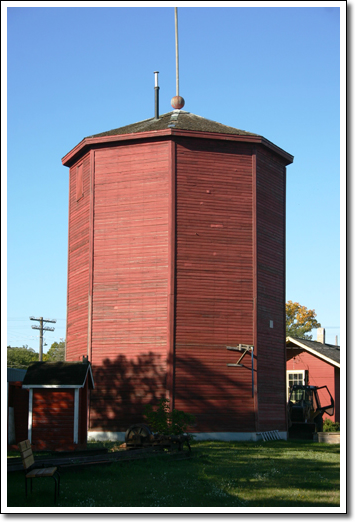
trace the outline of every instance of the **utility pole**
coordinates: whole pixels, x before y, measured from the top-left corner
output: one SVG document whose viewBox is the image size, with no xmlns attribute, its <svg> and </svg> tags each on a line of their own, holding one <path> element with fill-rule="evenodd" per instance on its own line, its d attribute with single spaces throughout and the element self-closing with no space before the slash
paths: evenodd
<svg viewBox="0 0 355 522">
<path fill-rule="evenodd" d="M 40 330 L 39 345 L 39 361 L 43 361 L 43 331 L 53 331 L 56 329 L 53 327 L 48 327 L 44 326 L 44 323 L 56 323 L 56 319 L 43 319 L 43 317 L 36 318 L 32 316 L 31 315 L 30 320 L 35 321 L 39 321 L 39 326 L 35 325 L 32 326 L 32 329 L 35 329 Z"/>
</svg>

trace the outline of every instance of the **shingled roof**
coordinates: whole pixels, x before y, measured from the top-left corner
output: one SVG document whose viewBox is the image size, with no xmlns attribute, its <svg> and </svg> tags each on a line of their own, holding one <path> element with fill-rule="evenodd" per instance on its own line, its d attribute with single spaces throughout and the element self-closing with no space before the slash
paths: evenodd
<svg viewBox="0 0 355 522">
<path fill-rule="evenodd" d="M 188 135 L 197 138 L 206 138 L 246 142 L 257 144 L 264 146 L 280 156 L 285 162 L 285 166 L 293 162 L 293 156 L 260 135 L 249 132 L 222 124 L 182 110 L 175 110 L 162 115 L 158 119 L 151 118 L 121 127 L 85 137 L 70 151 L 62 158 L 62 164 L 66 166 L 70 167 L 85 153 L 92 148 L 98 148 L 117 143 L 137 139 L 155 139 L 170 136 L 184 136 Z"/>
<path fill-rule="evenodd" d="M 286 348 L 291 348 L 290 344 L 295 344 L 298 348 L 303 348 L 312 353 L 317 352 L 315 353 L 325 360 L 330 360 L 330 362 L 334 362 L 336 366 L 340 367 L 340 346 L 333 345 L 329 344 L 325 344 L 315 341 L 299 338 L 287 337 L 286 342 Z"/>
<path fill-rule="evenodd" d="M 35 362 L 29 366 L 23 381 L 23 388 L 30 388 L 47 386 L 56 387 L 83 387 L 88 375 L 90 380 L 89 386 L 94 387 L 94 384 L 90 362 Z"/>
<path fill-rule="evenodd" d="M 169 129 L 175 129 L 205 132 L 240 135 L 247 136 L 260 136 L 255 134 L 219 123 L 182 110 L 175 110 L 162 115 L 158 119 L 152 118 L 111 130 L 90 136 L 86 138 L 92 138 L 117 135 L 151 131 Z"/>
</svg>

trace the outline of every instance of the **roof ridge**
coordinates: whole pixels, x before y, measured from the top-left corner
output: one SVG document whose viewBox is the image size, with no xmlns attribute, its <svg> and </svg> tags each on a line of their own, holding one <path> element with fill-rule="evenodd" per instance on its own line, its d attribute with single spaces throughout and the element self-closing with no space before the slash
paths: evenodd
<svg viewBox="0 0 355 522">
<path fill-rule="evenodd" d="M 302 341 L 310 342 L 313 343 L 317 343 L 317 345 L 322 346 L 336 348 L 340 349 L 340 345 L 335 345 L 328 343 L 320 343 L 319 341 L 312 339 L 305 339 L 300 337 L 292 336 L 286 336 L 288 337 Z"/>
</svg>

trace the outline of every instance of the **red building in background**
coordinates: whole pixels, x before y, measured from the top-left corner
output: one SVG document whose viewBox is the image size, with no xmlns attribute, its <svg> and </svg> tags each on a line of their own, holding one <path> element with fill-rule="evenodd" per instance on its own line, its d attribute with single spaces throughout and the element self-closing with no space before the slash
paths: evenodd
<svg viewBox="0 0 355 522">
<path fill-rule="evenodd" d="M 323 328 L 318 329 L 317 341 L 287 337 L 286 341 L 287 355 L 287 395 L 289 395 L 289 391 L 292 384 L 303 384 L 317 386 L 327 386 L 330 393 L 334 399 L 335 406 L 333 415 L 324 414 L 324 419 L 328 418 L 334 422 L 340 422 L 340 347 L 338 346 L 325 343 L 325 333 Z M 329 395 L 320 389 L 319 393 L 322 404 L 329 404 Z"/>
<path fill-rule="evenodd" d="M 285 322 L 285 205 L 286 167 L 294 158 L 261 136 L 226 126 L 181 110 L 175 110 L 161 116 L 85 138 L 63 158 L 63 164 L 70 169 L 66 361 L 77 361 L 88 355 L 96 385 L 89 398 L 89 436 L 121 439 L 129 425 L 143 420 L 144 405 L 166 395 L 174 407 L 196 415 L 194 431 L 201 436 L 233 439 L 253 439 L 258 431 L 279 430 L 286 438 L 287 426 L 285 393 L 286 381 Z M 226 348 L 244 344 L 248 349 L 237 367 L 240 354 Z"/>
</svg>

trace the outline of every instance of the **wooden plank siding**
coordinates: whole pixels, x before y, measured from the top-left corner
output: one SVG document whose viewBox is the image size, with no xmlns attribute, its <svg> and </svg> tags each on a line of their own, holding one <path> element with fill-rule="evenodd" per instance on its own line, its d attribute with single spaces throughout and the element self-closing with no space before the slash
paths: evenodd
<svg viewBox="0 0 355 522">
<path fill-rule="evenodd" d="M 169 170 L 170 144 L 165 142 L 124 145 L 95 151 L 93 263 L 91 358 L 96 388 L 91 394 L 90 428 L 96 430 L 125 431 L 132 423 L 142 420 L 143 404 L 165 394 L 167 370 L 168 291 L 169 207 Z"/>
<path fill-rule="evenodd" d="M 285 321 L 285 201 L 286 175 L 284 164 L 278 157 L 266 150 L 258 149 L 256 155 L 256 213 L 255 217 L 256 229 L 256 259 L 257 317 L 256 321 L 257 335 L 256 352 L 257 366 L 258 431 L 276 430 L 285 431 L 287 427 L 286 407 L 285 398 L 286 374 Z"/>
<path fill-rule="evenodd" d="M 334 422 L 340 422 L 340 388 L 339 384 L 340 370 L 322 359 L 300 348 L 301 349 L 287 349 L 287 370 L 301 371 L 306 369 L 308 372 L 308 384 L 316 386 L 327 386 L 335 402 L 335 408 L 334 415 L 330 416 L 324 413 L 324 419 L 329 418 Z M 320 390 L 319 395 L 322 405 L 325 401 L 329 401 L 329 397 L 327 391 Z"/>
<path fill-rule="evenodd" d="M 252 179 L 252 149 L 242 144 L 234 144 L 203 140 L 178 139 L 176 149 L 176 312 L 175 365 L 175 407 L 194 414 L 197 422 L 194 431 L 205 432 L 255 431 L 254 402 L 252 396 L 250 355 L 243 360 L 248 368 L 227 367 L 227 363 L 235 363 L 239 356 L 236 352 L 227 351 L 226 346 L 242 343 L 253 344 L 253 302 Z"/>
<path fill-rule="evenodd" d="M 46 388 L 44 389 L 35 389 L 33 393 L 32 424 L 32 443 L 36 449 L 60 449 L 73 447 L 74 413 L 74 389 L 64 390 L 55 390 Z"/>
<path fill-rule="evenodd" d="M 70 361 L 80 360 L 83 355 L 87 355 L 88 315 L 89 262 L 89 247 L 90 185 L 90 153 L 70 168 L 69 193 L 69 223 L 68 272 L 67 309 L 66 359 Z M 77 200 L 77 181 L 82 184 L 82 196 Z"/>
<path fill-rule="evenodd" d="M 293 158 L 259 136 L 232 135 L 175 129 L 163 129 L 152 132 L 88 138 L 62 160 L 70 169 L 67 337 L 67 360 L 77 360 L 87 354 L 92 365 L 95 387 L 89 394 L 89 429 L 93 431 L 123 432 L 133 423 L 143 421 L 144 405 L 163 396 L 170 398 L 174 407 L 194 414 L 196 418 L 195 432 L 252 432 L 270 430 L 287 431 L 285 393 L 286 366 L 284 309 L 285 303 L 285 167 Z M 225 347 L 246 344 L 254 345 L 254 391 L 252 387 L 251 356 L 245 355 L 242 367 L 226 366 L 237 362 L 241 353 L 229 351 Z M 85 398 L 80 398 L 80 412 L 84 407 Z"/>
</svg>

